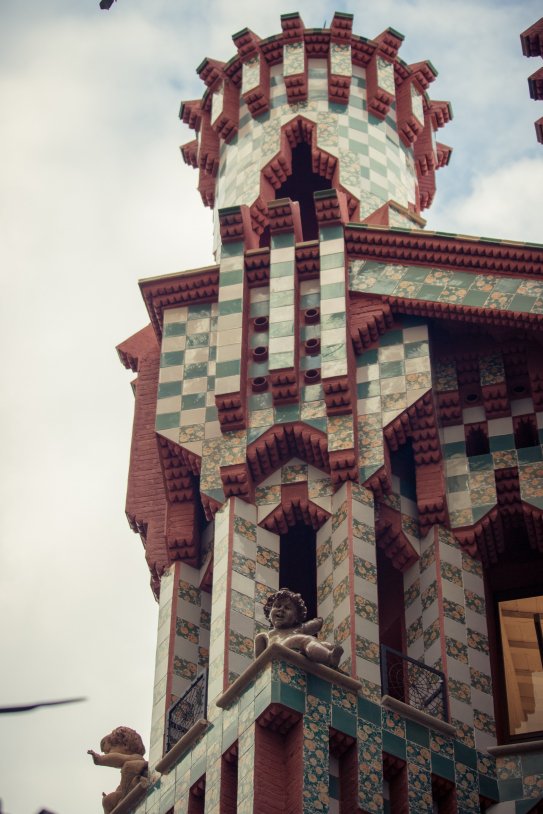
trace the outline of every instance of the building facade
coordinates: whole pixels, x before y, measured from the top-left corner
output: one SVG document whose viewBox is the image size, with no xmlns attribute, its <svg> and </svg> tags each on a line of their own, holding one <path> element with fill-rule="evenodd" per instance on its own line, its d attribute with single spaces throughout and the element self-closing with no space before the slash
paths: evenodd
<svg viewBox="0 0 543 814">
<path fill-rule="evenodd" d="M 543 364 L 543 246 L 425 231 L 422 211 L 433 202 L 436 173 L 447 165 L 452 151 L 436 137 L 452 116 L 449 102 L 430 100 L 429 87 L 437 73 L 427 60 L 408 65 L 398 55 L 404 37 L 391 27 L 372 40 L 352 33 L 353 15 L 336 12 L 329 29 L 306 29 L 298 13 L 281 16 L 281 33 L 263 40 L 246 28 L 233 36 L 236 52 L 227 64 L 206 58 L 197 70 L 206 88 L 201 99 L 183 103 L 180 117 L 195 133 L 181 154 L 197 170 L 202 201 L 214 211 L 215 265 L 141 282 L 151 324 L 118 347 L 123 363 L 137 373 L 127 507 L 128 522 L 143 540 L 153 589 L 160 604 L 148 784 L 122 810 L 163 814 L 406 812 L 410 814 L 543 811 Z M 253 657 L 253 638 L 268 627 L 264 604 L 282 586 L 302 593 L 311 616 L 323 617 L 322 638 L 344 648 L 338 671 L 276 645 Z"/>
</svg>

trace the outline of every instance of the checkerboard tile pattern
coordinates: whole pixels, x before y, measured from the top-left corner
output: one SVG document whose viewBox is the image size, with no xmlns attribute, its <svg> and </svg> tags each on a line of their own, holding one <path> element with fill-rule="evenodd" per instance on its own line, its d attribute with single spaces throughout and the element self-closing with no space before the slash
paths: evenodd
<svg viewBox="0 0 543 814">
<path fill-rule="evenodd" d="M 242 354 L 244 301 L 246 296 L 244 278 L 244 250 L 243 241 L 222 245 L 219 278 L 219 293 L 218 302 L 215 394 L 220 395 L 239 392 L 241 388 L 241 358 Z"/>
<path fill-rule="evenodd" d="M 380 687 L 376 557 L 373 498 L 370 492 L 354 484 L 349 483 L 340 488 L 332 497 L 332 515 L 317 533 L 317 597 L 318 615 L 324 618 L 323 636 L 336 642 L 345 649 L 341 669 L 353 674 L 363 683 L 368 697 L 376 699 L 380 698 Z"/>
<path fill-rule="evenodd" d="M 166 693 L 168 674 L 171 655 L 169 651 L 171 630 L 173 622 L 175 603 L 176 572 L 178 566 L 173 565 L 162 575 L 160 598 L 154 680 L 153 701 L 149 753 L 149 762 L 151 769 L 163 755 L 165 717 L 170 704 L 170 700 Z"/>
<path fill-rule="evenodd" d="M 157 401 L 156 430 L 159 434 L 202 456 L 204 441 L 220 438 L 220 429 L 214 401 L 216 358 L 216 335 L 219 303 L 184 306 L 165 310 Z"/>
<path fill-rule="evenodd" d="M 452 527 L 456 528 L 472 524 L 480 520 L 496 505 L 497 495 L 494 475 L 496 471 L 513 467 L 518 469 L 522 500 L 543 509 L 543 449 L 541 445 L 516 449 L 513 419 L 517 416 L 526 416 L 532 419 L 537 426 L 543 426 L 543 414 L 536 413 L 532 399 L 528 397 L 510 400 L 511 416 L 487 420 L 483 406 L 470 407 L 462 411 L 462 424 L 441 428 L 440 433 L 444 457 L 448 507 Z M 496 352 L 479 358 L 479 376 L 481 385 L 502 384 L 506 381 L 502 356 Z M 489 453 L 468 457 L 466 450 L 465 425 L 486 421 L 489 443 Z M 437 363 L 434 383 L 438 392 L 453 391 L 459 389 L 454 361 Z"/>
<path fill-rule="evenodd" d="M 176 606 L 175 633 L 173 656 L 172 694 L 179 698 L 200 672 L 206 669 L 209 661 L 209 640 L 211 599 L 210 594 L 200 589 L 202 575 L 200 571 L 184 563 L 180 564 L 178 575 Z M 214 524 L 210 524 L 206 530 L 206 535 L 212 535 Z"/>
<path fill-rule="evenodd" d="M 225 672 L 228 668 L 225 657 L 228 635 L 226 624 L 229 570 L 231 566 L 231 558 L 229 557 L 232 502 L 228 500 L 215 515 L 214 557 L 213 570 L 213 590 L 212 595 L 208 684 L 208 715 L 210 720 L 214 719 L 218 713 L 213 701 L 223 692 L 225 686 Z"/>
<path fill-rule="evenodd" d="M 279 537 L 257 526 L 257 508 L 237 499 L 231 498 L 216 516 L 219 520 L 215 538 L 213 599 L 211 624 L 210 671 L 209 698 L 215 697 L 253 662 L 253 638 L 260 631 L 268 628 L 268 623 L 264 616 L 263 607 L 269 595 L 279 589 Z"/>
<path fill-rule="evenodd" d="M 230 144 L 221 143 L 216 203 L 217 209 L 241 204 L 252 205 L 260 193 L 260 171 L 279 151 L 280 128 L 299 114 L 317 124 L 317 145 L 340 159 L 340 182 L 361 201 L 361 218 L 365 217 L 391 199 L 405 207 L 416 198 L 413 152 L 402 144 L 398 138 L 394 104 L 385 121 L 381 122 L 367 113 L 365 70 L 352 64 L 346 57 L 345 46 L 332 45 L 333 70 L 337 67 L 339 75 L 352 76 L 349 105 L 340 107 L 328 101 L 328 68 L 326 60 L 312 58 L 308 62 L 308 101 L 288 105 L 281 64 L 270 67 L 270 112 L 253 120 L 243 100 L 240 105 L 240 123 L 238 135 Z M 288 45 L 287 75 L 300 69 L 300 57 L 293 45 Z M 258 66 L 251 63 L 243 67 L 243 89 L 248 82 L 258 83 Z M 382 69 L 384 83 L 394 82 L 390 64 L 385 62 Z"/>
<path fill-rule="evenodd" d="M 270 333 L 269 344 L 269 370 L 273 371 L 294 367 L 296 354 L 295 349 L 295 248 L 293 232 L 276 235 L 272 235 L 271 242 L 270 265 L 270 301 L 269 324 Z"/>
<path fill-rule="evenodd" d="M 461 272 L 443 269 L 380 263 L 374 261 L 352 260 L 350 267 L 350 287 L 351 291 L 397 296 L 409 299 L 456 304 L 475 307 L 482 307 L 498 311 L 518 311 L 522 313 L 543 313 L 543 282 L 518 278 Z"/>
<path fill-rule="evenodd" d="M 483 750 L 496 743 L 488 646 L 488 638 L 482 569 L 480 562 L 463 553 L 453 536 L 447 529 L 435 527 L 421 542 L 421 557 L 404 575 L 404 583 L 408 648 L 408 655 L 440 670 L 447 669 L 451 718 L 458 730 L 458 736 L 468 747 Z"/>
<path fill-rule="evenodd" d="M 357 357 L 357 401 L 360 481 L 363 482 L 384 464 L 383 440 L 381 430 L 431 388 L 430 357 L 427 325 L 421 320 L 404 319 L 398 326 L 380 337 L 378 347 L 370 349 Z"/>
<path fill-rule="evenodd" d="M 321 347 L 321 374 L 323 379 L 347 374 L 346 317 L 345 257 L 342 227 L 333 226 L 321 228 L 319 244 L 320 254 L 320 269 Z"/>
</svg>

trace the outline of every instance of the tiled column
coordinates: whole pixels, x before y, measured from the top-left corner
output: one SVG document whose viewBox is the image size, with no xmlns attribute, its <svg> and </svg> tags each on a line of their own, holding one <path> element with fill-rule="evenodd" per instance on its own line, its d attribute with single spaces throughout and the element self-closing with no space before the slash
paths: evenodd
<svg viewBox="0 0 543 814">
<path fill-rule="evenodd" d="M 304 738 L 303 814 L 313 814 L 317 811 L 327 811 L 329 799 L 329 775 L 328 771 L 329 761 L 328 757 L 329 749 L 329 728 L 331 724 L 330 705 L 319 698 L 308 693 L 306 700 L 306 711 L 303 718 Z"/>
<path fill-rule="evenodd" d="M 406 745 L 408 793 L 409 809 L 410 814 L 430 814 L 434 811 L 432 797 L 431 768 L 431 753 L 429 747 L 427 731 L 409 722 Z M 417 738 L 418 730 L 426 735 L 426 741 L 423 737 Z M 418 740 L 409 740 L 410 735 Z"/>
<path fill-rule="evenodd" d="M 270 203 L 271 252 L 270 259 L 269 362 L 268 366 L 272 379 L 272 386 L 279 372 L 293 371 L 297 370 L 296 316 L 297 286 L 296 279 L 295 240 L 301 236 L 298 205 L 287 199 Z M 293 372 L 292 380 L 295 388 L 295 377 Z"/>
<path fill-rule="evenodd" d="M 221 249 L 217 330 L 217 355 L 215 389 L 215 398 L 221 424 L 223 429 L 241 429 L 245 424 L 245 378 L 244 363 L 246 355 L 245 333 L 249 306 L 245 289 L 244 266 L 244 243 L 242 239 L 225 241 L 226 235 L 224 234 Z M 220 211 L 222 233 L 227 231 L 231 220 L 236 220 L 235 233 L 238 238 L 243 238 L 243 214 L 239 206 Z M 225 402 L 224 396 L 231 397 Z"/>
<path fill-rule="evenodd" d="M 231 589 L 227 600 L 228 612 L 228 684 L 252 664 L 253 658 L 254 637 L 259 630 L 269 628 L 262 610 L 268 595 L 279 588 L 279 537 L 257 526 L 257 508 L 236 498 L 233 504 L 232 555 Z"/>
<path fill-rule="evenodd" d="M 225 655 L 227 644 L 226 621 L 227 609 L 227 599 L 230 579 L 231 561 L 229 554 L 229 543 L 231 520 L 232 498 L 216 513 L 215 518 L 214 558 L 213 571 L 213 586 L 211 614 L 210 644 L 208 690 L 208 714 L 210 721 L 218 716 L 218 708 L 213 704 L 217 697 L 221 695 L 226 686 L 225 673 Z"/>
<path fill-rule="evenodd" d="M 363 683 L 368 697 L 376 701 L 380 700 L 379 643 L 377 601 L 377 578 L 373 500 L 371 492 L 348 482 L 332 498 L 332 516 L 317 533 L 317 584 L 318 612 L 325 619 L 324 636 L 330 636 L 333 632 L 334 641 L 342 645 L 345 651 L 341 667 Z"/>
<path fill-rule="evenodd" d="M 200 672 L 207 668 L 209 655 L 209 635 L 211 600 L 210 594 L 200 589 L 200 572 L 185 563 L 179 563 L 178 570 L 177 593 L 175 612 L 175 631 L 172 686 L 171 691 L 172 695 L 180 697 Z"/>
<path fill-rule="evenodd" d="M 173 655 L 171 651 L 171 642 L 175 629 L 176 611 L 174 598 L 179 564 L 170 567 L 163 575 L 161 580 L 155 670 L 151 732 L 149 752 L 149 762 L 151 770 L 163 754 L 165 718 L 170 702 L 168 687 L 168 679 L 171 669 L 171 663 Z"/>
<path fill-rule="evenodd" d="M 408 637 L 408 655 L 444 671 L 448 681 L 451 721 L 457 728 L 457 737 L 471 749 L 477 748 L 482 750 L 495 743 L 495 737 L 486 616 L 481 564 L 462 552 L 451 533 L 441 527 L 434 527 L 421 543 L 421 559 L 405 574 L 406 600 L 406 621 Z"/>
<path fill-rule="evenodd" d="M 220 814 L 220 801 L 221 779 L 222 762 L 221 757 L 221 732 L 220 721 L 208 734 L 206 740 L 206 766 L 205 770 L 206 776 L 205 814 Z"/>
<path fill-rule="evenodd" d="M 254 637 L 258 631 L 269 628 L 263 613 L 263 607 L 269 594 L 278 589 L 279 561 L 279 537 L 256 526 L 257 508 L 237 498 L 231 498 L 215 518 L 214 573 L 211 626 L 209 694 L 210 701 L 215 698 L 252 663 L 254 656 Z"/>
<path fill-rule="evenodd" d="M 238 780 L 237 803 L 237 814 L 251 814 L 255 811 L 254 806 L 254 782 L 255 760 L 255 728 L 259 725 L 252 721 L 240 734 L 238 741 Z"/>
<path fill-rule="evenodd" d="M 359 696 L 358 701 L 357 741 L 358 745 L 359 769 L 359 779 L 358 796 L 361 812 L 376 812 L 380 814 L 383 810 L 383 777 L 382 760 L 383 740 L 380 717 L 381 713 L 380 707 Z"/>
<path fill-rule="evenodd" d="M 346 335 L 346 302 L 345 259 L 343 229 L 342 225 L 326 226 L 320 224 L 319 234 L 320 267 L 321 349 L 322 364 L 321 373 L 324 382 L 325 379 L 348 375 Z"/>
</svg>

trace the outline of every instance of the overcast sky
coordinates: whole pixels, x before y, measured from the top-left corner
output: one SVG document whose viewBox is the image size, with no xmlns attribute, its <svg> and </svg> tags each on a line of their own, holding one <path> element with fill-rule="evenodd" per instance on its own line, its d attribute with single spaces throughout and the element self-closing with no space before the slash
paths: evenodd
<svg viewBox="0 0 543 814">
<path fill-rule="evenodd" d="M 308 27 L 329 23 L 335 10 L 355 12 L 354 32 L 372 38 L 391 25 L 407 37 L 399 54 L 407 63 L 429 58 L 440 72 L 430 96 L 452 101 L 455 118 L 437 137 L 454 148 L 450 166 L 438 172 L 436 202 L 428 214 L 428 229 L 542 242 L 543 146 L 537 144 L 532 122 L 543 114 L 543 106 L 529 100 L 527 78 L 542 62 L 522 57 L 518 34 L 541 16 L 541 0 L 383 0 L 352 4 L 302 0 L 295 5 L 217 0 L 120 0 L 106 13 L 95 0 L 0 0 L 0 244 L 2 360 L 1 434 L 0 705 L 85 695 L 87 703 L 0 718 L 0 794 L 6 814 L 34 814 L 43 806 L 58 814 L 99 814 L 101 791 L 116 788 L 118 771 L 94 767 L 86 751 L 117 724 L 133 725 L 148 743 L 152 694 L 156 609 L 139 538 L 131 532 L 123 515 L 133 406 L 129 373 L 120 366 L 114 347 L 148 322 L 136 280 L 211 263 L 211 217 L 196 193 L 197 174 L 182 163 L 178 147 L 193 136 L 177 119 L 180 101 L 203 94 L 195 69 L 205 56 L 226 60 L 235 53 L 231 35 L 246 25 L 263 37 L 280 32 L 280 14 L 298 9 Z"/>
</svg>

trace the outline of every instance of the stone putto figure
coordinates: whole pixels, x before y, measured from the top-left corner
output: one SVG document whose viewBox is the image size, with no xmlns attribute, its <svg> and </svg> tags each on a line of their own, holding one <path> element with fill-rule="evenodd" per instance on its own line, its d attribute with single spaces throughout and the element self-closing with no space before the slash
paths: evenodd
<svg viewBox="0 0 543 814">
<path fill-rule="evenodd" d="M 258 633 L 255 639 L 255 657 L 257 657 L 270 645 L 277 642 L 291 649 L 301 652 L 309 659 L 337 669 L 343 652 L 343 647 L 317 639 L 316 634 L 322 629 L 323 619 L 319 617 L 306 621 L 307 613 L 307 608 L 301 594 L 293 592 L 287 588 L 282 588 L 269 597 L 264 608 L 264 613 L 270 624 L 270 631 Z"/>
<path fill-rule="evenodd" d="M 103 793 L 102 803 L 105 814 L 109 814 L 130 791 L 137 786 L 140 780 L 147 777 L 148 762 L 143 758 L 145 750 L 141 737 L 136 731 L 128 727 L 119 726 L 101 740 L 100 747 L 104 754 L 98 754 L 90 748 L 87 753 L 91 755 L 95 765 L 112 767 L 121 769 L 121 778 L 120 783 L 116 790 L 108 794 Z"/>
</svg>

